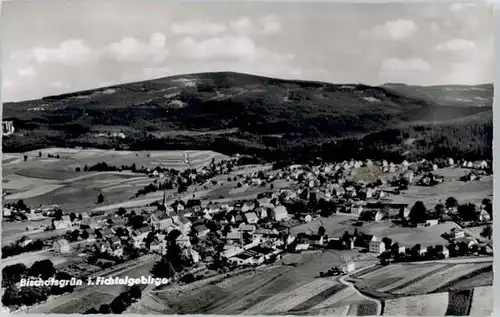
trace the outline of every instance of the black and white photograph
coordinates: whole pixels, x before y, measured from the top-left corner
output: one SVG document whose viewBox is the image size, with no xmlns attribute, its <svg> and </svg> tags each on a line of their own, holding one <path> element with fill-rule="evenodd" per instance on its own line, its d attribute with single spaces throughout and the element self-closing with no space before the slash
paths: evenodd
<svg viewBox="0 0 500 317">
<path fill-rule="evenodd" d="M 491 2 L 405 1 L 398 2 L 228 1 L 80 0 L 10 1 L 1 4 L 2 110 L 2 224 L 1 228 L 2 310 L 15 314 L 89 314 L 365 316 L 489 316 L 493 314 L 493 145 L 494 7 Z"/>
</svg>

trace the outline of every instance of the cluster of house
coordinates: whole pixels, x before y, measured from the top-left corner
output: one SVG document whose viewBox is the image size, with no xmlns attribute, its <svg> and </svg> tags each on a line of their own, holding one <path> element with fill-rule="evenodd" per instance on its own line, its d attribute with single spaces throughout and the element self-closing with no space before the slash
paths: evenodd
<svg viewBox="0 0 500 317">
<path fill-rule="evenodd" d="M 145 208 L 143 212 L 144 218 L 143 226 L 135 229 L 127 225 L 127 214 L 122 216 L 114 215 L 111 222 L 104 219 L 99 223 L 94 219 L 86 216 L 73 218 L 73 223 L 68 215 L 53 223 L 59 228 L 66 228 L 77 224 L 87 232 L 86 239 L 96 253 L 104 253 L 117 257 L 123 256 L 124 245 L 130 244 L 139 249 L 146 249 L 153 253 L 166 254 L 168 246 L 167 237 L 172 231 L 176 231 L 175 242 L 196 264 L 200 259 L 200 254 L 193 249 L 192 238 L 204 239 L 211 231 L 207 226 L 208 221 L 215 225 L 216 229 L 212 228 L 221 239 L 225 240 L 226 244 L 220 255 L 237 265 L 254 264 L 259 264 L 279 252 L 276 247 L 283 244 L 280 234 L 271 224 L 286 221 L 289 217 L 287 210 L 283 205 L 275 205 L 276 201 L 268 198 L 247 202 L 240 202 L 232 205 L 226 204 L 211 204 L 204 207 L 200 205 L 188 207 L 182 200 L 169 205 L 166 203 L 167 197 L 164 193 L 164 204 L 157 207 Z M 59 239 L 53 243 L 53 247 L 56 252 L 67 253 L 72 250 L 65 239 Z M 127 234 L 116 234 L 119 227 L 127 229 Z M 269 228 L 261 227 L 258 223 L 267 222 Z"/>
</svg>

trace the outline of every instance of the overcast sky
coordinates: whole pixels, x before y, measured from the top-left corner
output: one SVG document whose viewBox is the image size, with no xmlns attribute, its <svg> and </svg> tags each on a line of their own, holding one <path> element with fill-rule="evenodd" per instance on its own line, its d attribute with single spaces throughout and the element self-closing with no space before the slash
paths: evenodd
<svg viewBox="0 0 500 317">
<path fill-rule="evenodd" d="M 229 70 L 285 78 L 320 80 L 337 83 L 358 82 L 375 85 L 390 82 L 424 85 L 445 84 L 473 84 L 493 82 L 493 8 L 489 4 L 440 3 L 396 4 L 256 2 L 216 3 L 153 1 L 38 0 L 25 2 L 11 1 L 3 2 L 1 22 L 2 40 L 3 101 L 16 101 L 37 98 L 48 95 L 185 73 Z"/>
</svg>

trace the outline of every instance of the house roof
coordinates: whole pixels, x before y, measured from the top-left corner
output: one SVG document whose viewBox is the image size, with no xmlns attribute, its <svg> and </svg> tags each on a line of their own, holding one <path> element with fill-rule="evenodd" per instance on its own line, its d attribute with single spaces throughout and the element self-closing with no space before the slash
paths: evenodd
<svg viewBox="0 0 500 317">
<path fill-rule="evenodd" d="M 287 214 L 287 208 L 281 205 L 280 206 L 276 206 L 274 209 L 274 212 L 277 214 Z"/>
<path fill-rule="evenodd" d="M 202 231 L 208 230 L 209 229 L 205 226 L 207 225 L 201 224 L 200 225 L 196 225 L 194 228 L 195 230 L 199 232 Z"/>
<path fill-rule="evenodd" d="M 258 218 L 255 212 L 248 212 L 246 213 L 245 214 L 245 218 L 248 220 L 257 220 Z"/>
</svg>

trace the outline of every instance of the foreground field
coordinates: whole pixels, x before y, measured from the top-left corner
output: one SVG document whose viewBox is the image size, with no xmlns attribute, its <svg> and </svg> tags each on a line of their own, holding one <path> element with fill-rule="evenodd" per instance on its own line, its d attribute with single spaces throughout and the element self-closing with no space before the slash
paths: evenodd
<svg viewBox="0 0 500 317">
<path fill-rule="evenodd" d="M 353 276 L 352 281 L 359 289 L 370 294 L 375 297 L 384 299 L 390 299 L 403 296 L 418 295 L 422 295 L 434 292 L 458 291 L 472 288 L 492 285 L 492 278 L 493 274 L 491 261 L 464 263 L 438 262 L 393 264 L 386 266 L 379 266 L 378 268 L 357 274 Z M 482 276 L 481 279 L 476 279 L 477 276 Z M 460 289 L 458 285 L 464 285 Z"/>
<path fill-rule="evenodd" d="M 493 312 L 493 293 L 492 286 L 474 288 L 457 292 L 442 293 L 438 293 L 399 298 L 385 301 L 383 316 L 467 316 L 482 317 L 491 316 Z"/>
<path fill-rule="evenodd" d="M 250 315 L 296 313 L 325 308 L 320 305 L 328 300 L 327 306 L 352 306 L 351 310 L 360 309 L 368 312 L 373 311 L 373 305 L 340 282 L 337 277 L 325 278 L 317 278 L 319 272 L 324 271 L 339 263 L 342 254 L 335 252 L 303 253 L 297 267 L 283 266 L 279 265 L 274 267 L 260 269 L 250 273 L 225 279 L 219 283 L 202 286 L 183 293 L 165 291 L 155 294 L 156 300 L 169 308 L 162 313 L 179 314 L 195 314 L 199 313 L 214 314 L 246 314 Z M 370 260 L 359 260 L 360 267 L 372 264 Z M 147 313 L 147 309 L 141 313 Z"/>
</svg>

